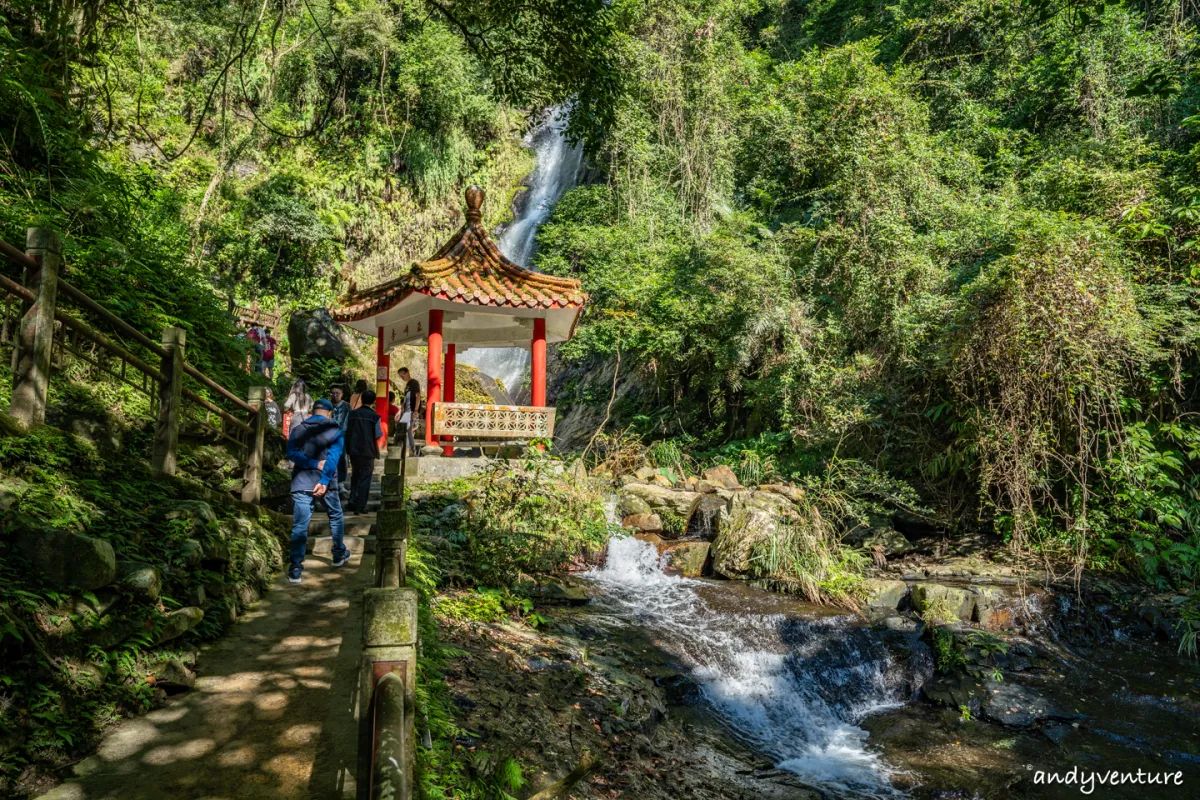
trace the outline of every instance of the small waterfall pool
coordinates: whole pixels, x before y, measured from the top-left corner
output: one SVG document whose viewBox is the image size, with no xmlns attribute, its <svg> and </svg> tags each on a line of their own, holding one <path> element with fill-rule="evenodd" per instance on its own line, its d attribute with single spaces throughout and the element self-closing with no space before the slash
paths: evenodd
<svg viewBox="0 0 1200 800">
<path fill-rule="evenodd" d="M 521 213 L 504 231 L 497 244 L 503 254 L 517 265 L 528 266 L 534 252 L 537 231 L 549 216 L 554 206 L 564 193 L 575 186 L 582 163 L 582 149 L 566 140 L 567 110 L 559 106 L 549 111 L 545 121 L 525 136 L 525 144 L 535 150 L 535 169 L 528 179 L 528 191 Z M 473 348 L 458 356 L 460 360 L 501 381 L 514 401 L 521 388 L 522 380 L 529 365 L 530 357 L 528 348 Z"/>
<path fill-rule="evenodd" d="M 594 602 L 612 619 L 647 630 L 662 647 L 687 666 L 705 701 L 737 736 L 812 787 L 839 797 L 880 798 L 901 796 L 891 785 L 889 768 L 866 745 L 867 734 L 855 724 L 870 712 L 899 704 L 889 652 L 849 617 L 815 611 L 811 617 L 752 611 L 729 585 L 669 576 L 661 570 L 657 548 L 634 537 L 620 536 L 611 539 L 605 566 L 585 574 L 602 592 Z"/>
</svg>

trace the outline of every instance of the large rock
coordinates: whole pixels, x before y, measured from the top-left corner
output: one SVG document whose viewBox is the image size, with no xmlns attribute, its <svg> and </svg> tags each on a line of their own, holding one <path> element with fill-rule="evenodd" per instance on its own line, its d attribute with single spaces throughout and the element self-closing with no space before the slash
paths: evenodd
<svg viewBox="0 0 1200 800">
<path fill-rule="evenodd" d="M 802 505 L 806 499 L 806 495 L 803 489 L 791 484 L 763 484 L 758 487 L 758 491 L 773 493 L 784 497 L 796 505 Z"/>
<path fill-rule="evenodd" d="M 618 505 L 618 510 L 623 517 L 644 514 L 648 515 L 653 513 L 649 504 L 640 497 L 634 494 L 622 492 L 619 496 Z"/>
<path fill-rule="evenodd" d="M 749 573 L 751 557 L 756 546 L 766 541 L 775 533 L 778 523 L 778 516 L 764 509 L 746 506 L 731 516 L 730 524 L 722 528 L 712 544 L 713 562 L 713 571 L 728 578 L 742 577 Z"/>
<path fill-rule="evenodd" d="M 87 591 L 106 586 L 115 579 L 117 563 L 114 550 L 108 542 L 95 538 L 58 530 L 23 526 L 12 538 L 11 558 L 27 561 L 34 571 L 43 575 L 51 583 L 61 588 L 76 588 Z"/>
<path fill-rule="evenodd" d="M 861 548 L 868 550 L 878 550 L 889 558 L 902 556 L 916 549 L 914 545 L 902 534 L 891 527 L 871 529 L 861 540 Z"/>
<path fill-rule="evenodd" d="M 200 623 L 204 616 L 204 611 L 197 607 L 183 607 L 169 614 L 160 622 L 152 638 L 152 645 L 156 646 L 176 638 Z"/>
<path fill-rule="evenodd" d="M 198 540 L 192 539 L 186 539 L 180 546 L 179 553 L 188 567 L 195 567 L 199 565 L 203 558 L 204 554 L 204 549 L 202 544 Z"/>
<path fill-rule="evenodd" d="M 622 520 L 622 527 L 628 528 L 632 528 L 639 531 L 657 533 L 663 531 L 663 524 L 661 518 L 656 514 L 651 513 L 649 514 L 635 514 L 627 516 Z"/>
<path fill-rule="evenodd" d="M 897 609 L 908 594 L 908 584 L 903 581 L 896 580 L 866 579 L 864 583 L 866 594 L 866 604 L 872 608 Z"/>
<path fill-rule="evenodd" d="M 173 503 L 166 508 L 163 515 L 166 520 L 186 520 L 191 524 L 188 528 L 188 533 L 193 536 L 202 537 L 207 533 L 209 525 L 216 524 L 217 518 L 211 506 L 206 502 L 198 500 L 186 500 Z"/>
<path fill-rule="evenodd" d="M 795 505 L 786 497 L 778 493 L 756 490 L 743 494 L 744 503 L 782 515 L 794 516 L 798 513 Z"/>
<path fill-rule="evenodd" d="M 979 586 L 973 588 L 975 595 L 975 616 L 980 626 L 986 629 L 996 631 L 1012 627 L 1020 601 L 1019 597 L 991 586 Z"/>
<path fill-rule="evenodd" d="M 195 687 L 196 675 L 183 661 L 177 658 L 173 658 L 154 666 L 152 670 L 155 680 L 155 685 L 165 689 L 169 692 L 177 692 L 189 690 Z"/>
<path fill-rule="evenodd" d="M 152 565 L 140 562 L 122 561 L 117 563 L 117 582 L 124 590 L 137 597 L 156 602 L 161 597 L 162 583 L 162 577 L 160 571 Z"/>
<path fill-rule="evenodd" d="M 664 570 L 667 574 L 677 574 L 689 578 L 699 577 L 703 574 L 709 559 L 711 546 L 709 542 L 701 541 L 682 541 L 668 544 L 663 548 L 662 559 Z"/>
<path fill-rule="evenodd" d="M 980 715 L 986 720 L 1009 727 L 1024 728 L 1046 720 L 1064 721 L 1068 722 L 1080 719 L 1080 715 L 1059 707 L 1039 692 L 1029 687 L 1009 681 L 999 683 L 989 680 L 985 687 L 989 690 L 984 693 Z"/>
<path fill-rule="evenodd" d="M 687 528 L 687 534 L 710 542 L 714 540 L 719 533 L 723 516 L 728 509 L 728 501 L 716 494 L 702 494 L 700 500 L 688 521 Z"/>
<path fill-rule="evenodd" d="M 28 482 L 14 476 L 4 475 L 0 477 L 0 514 L 6 514 L 18 503 L 30 486 Z"/>
<path fill-rule="evenodd" d="M 917 612 L 922 614 L 931 608 L 939 607 L 945 611 L 952 614 L 960 621 L 971 621 L 975 605 L 975 594 L 969 589 L 934 583 L 917 583 L 912 588 L 913 605 Z M 939 620 L 950 623 L 954 620 Z"/>
<path fill-rule="evenodd" d="M 665 511 L 678 517 L 685 521 L 689 519 L 700 501 L 700 494 L 693 492 L 682 491 L 662 486 L 635 483 L 631 483 L 622 488 L 622 496 L 632 495 L 642 499 L 649 507 L 651 511 L 661 514 Z"/>
<path fill-rule="evenodd" d="M 339 361 L 345 358 L 351 349 L 352 345 L 344 329 L 333 320 L 327 309 L 321 308 L 305 311 L 294 311 L 289 319 L 288 328 L 288 341 L 292 359 L 319 358 Z"/>
<path fill-rule="evenodd" d="M 702 478 L 715 486 L 726 489 L 733 490 L 741 488 L 740 482 L 731 469 L 725 465 L 719 465 L 703 471 Z"/>
</svg>

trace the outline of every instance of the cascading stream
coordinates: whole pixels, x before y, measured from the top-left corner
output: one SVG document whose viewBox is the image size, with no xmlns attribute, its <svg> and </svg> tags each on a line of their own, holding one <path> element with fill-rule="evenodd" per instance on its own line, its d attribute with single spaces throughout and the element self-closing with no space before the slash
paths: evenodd
<svg viewBox="0 0 1200 800">
<path fill-rule="evenodd" d="M 841 797 L 878 798 L 899 796 L 891 786 L 887 767 L 866 746 L 866 733 L 854 724 L 866 714 L 899 702 L 893 689 L 892 661 L 884 647 L 845 616 L 826 616 L 810 619 L 722 610 L 705 599 L 718 600 L 729 587 L 664 575 L 655 546 L 632 537 L 615 537 L 610 541 L 605 567 L 586 574 L 604 593 L 596 602 L 624 623 L 649 629 L 658 643 L 689 668 L 706 701 L 739 736 L 805 782 Z"/>
<path fill-rule="evenodd" d="M 555 204 L 564 193 L 575 186 L 582 163 L 582 148 L 568 142 L 565 136 L 566 112 L 562 107 L 551 110 L 546 121 L 528 134 L 524 142 L 535 150 L 535 169 L 529 179 L 528 195 L 521 213 L 506 229 L 496 244 L 504 255 L 518 265 L 527 266 L 534 253 L 537 230 L 549 216 Z M 529 365 L 530 356 L 527 348 L 474 348 L 461 355 L 460 360 L 501 381 L 514 399 L 520 390 L 523 377 Z"/>
</svg>

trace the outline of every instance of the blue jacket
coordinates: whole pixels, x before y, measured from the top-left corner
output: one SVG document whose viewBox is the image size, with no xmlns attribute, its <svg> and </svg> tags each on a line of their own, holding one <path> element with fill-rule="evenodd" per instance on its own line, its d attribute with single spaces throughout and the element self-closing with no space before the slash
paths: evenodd
<svg viewBox="0 0 1200 800">
<path fill-rule="evenodd" d="M 294 464 L 291 490 L 310 492 L 319 484 L 336 486 L 337 464 L 343 449 L 343 436 L 340 426 L 330 418 L 314 414 L 291 430 L 288 445 L 288 458 Z M 318 470 L 320 460 L 325 460 L 324 470 Z"/>
</svg>

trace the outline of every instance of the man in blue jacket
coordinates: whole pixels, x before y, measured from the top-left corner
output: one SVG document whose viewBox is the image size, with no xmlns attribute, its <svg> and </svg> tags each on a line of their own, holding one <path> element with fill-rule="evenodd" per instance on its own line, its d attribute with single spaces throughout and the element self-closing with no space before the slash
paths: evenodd
<svg viewBox="0 0 1200 800">
<path fill-rule="evenodd" d="M 343 450 L 343 436 L 341 428 L 331 417 L 334 405 L 327 399 L 319 399 L 313 405 L 313 414 L 291 430 L 288 445 L 288 459 L 294 463 L 291 490 L 294 506 L 290 553 L 289 582 L 296 584 L 300 583 L 314 501 L 319 498 L 324 498 L 328 511 L 333 542 L 333 567 L 340 567 L 348 561 L 349 553 L 344 544 L 344 522 L 337 480 L 337 465 Z"/>
</svg>

